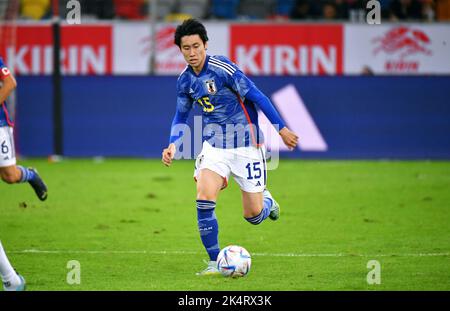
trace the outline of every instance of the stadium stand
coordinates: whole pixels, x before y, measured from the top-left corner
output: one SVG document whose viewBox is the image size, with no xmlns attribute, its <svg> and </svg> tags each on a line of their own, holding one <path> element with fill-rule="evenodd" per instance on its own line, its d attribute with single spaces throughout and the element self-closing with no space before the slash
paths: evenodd
<svg viewBox="0 0 450 311">
<path fill-rule="evenodd" d="M 189 15 L 195 18 L 202 19 L 206 18 L 208 16 L 209 8 L 209 1 L 207 0 L 181 0 L 183 1 L 179 1 L 178 8 L 179 8 L 179 12 L 185 14 Z"/>
<path fill-rule="evenodd" d="M 212 0 L 211 5 L 211 17 L 213 18 L 224 19 L 232 20 L 237 18 L 238 14 L 238 8 L 240 1 L 241 0 Z"/>
<path fill-rule="evenodd" d="M 177 4 L 177 0 L 150 0 L 152 1 L 156 1 L 157 3 L 157 19 L 160 20 L 164 20 L 164 19 L 175 11 Z M 151 13 L 151 3 L 148 3 L 149 8 L 148 12 Z"/>
<path fill-rule="evenodd" d="M 210 19 L 233 20 L 239 19 L 264 20 L 276 19 L 289 20 L 331 20 L 355 22 L 355 15 L 365 15 L 367 0 L 78 0 L 81 6 L 83 20 L 101 19 L 106 20 L 110 19 L 141 20 L 147 18 L 151 12 L 151 1 L 157 1 L 157 18 L 161 21 L 177 21 L 191 17 L 205 20 Z M 388 22 L 419 21 L 429 22 L 450 20 L 450 0 L 378 0 L 381 6 L 383 20 Z M 0 0 L 0 16 L 5 14 L 8 4 L 14 1 L 20 4 L 20 19 L 34 20 L 47 19 L 51 17 L 51 0 Z M 66 13 L 67 0 L 59 0 L 61 16 Z M 364 21 L 360 17 L 357 21 Z"/>
<path fill-rule="evenodd" d="M 436 3 L 435 7 L 437 19 L 439 21 L 446 21 L 450 20 L 450 0 L 437 0 Z"/>
<path fill-rule="evenodd" d="M 0 18 L 4 18 L 4 16 L 5 16 L 8 4 L 5 2 L 0 1 Z"/>
<path fill-rule="evenodd" d="M 289 17 L 290 14 L 294 6 L 295 2 L 295 0 L 278 0 L 276 1 L 275 10 L 275 14 L 278 16 L 282 16 Z"/>
<path fill-rule="evenodd" d="M 38 20 L 45 18 L 49 11 L 50 5 L 50 0 L 23 0 L 21 1 L 20 12 L 21 18 L 25 19 Z"/>
<path fill-rule="evenodd" d="M 145 1 L 143 0 L 114 0 L 114 5 L 115 17 L 118 18 L 132 20 L 138 20 L 143 19 L 147 17 L 147 13 L 144 9 Z"/>
<path fill-rule="evenodd" d="M 266 19 L 272 16 L 274 10 L 275 4 L 275 0 L 241 0 L 238 10 L 239 15 L 245 18 L 254 19 Z"/>
</svg>

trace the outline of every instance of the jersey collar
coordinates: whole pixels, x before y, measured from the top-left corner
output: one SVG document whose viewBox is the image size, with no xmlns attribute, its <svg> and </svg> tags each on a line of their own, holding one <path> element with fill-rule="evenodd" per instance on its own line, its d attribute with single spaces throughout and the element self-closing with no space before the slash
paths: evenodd
<svg viewBox="0 0 450 311">
<path fill-rule="evenodd" d="M 210 56 L 208 55 L 206 55 L 206 58 L 202 69 L 200 73 L 197 75 L 191 66 L 192 65 L 189 65 L 189 69 L 194 76 L 199 77 L 203 75 L 207 70 Z"/>
</svg>

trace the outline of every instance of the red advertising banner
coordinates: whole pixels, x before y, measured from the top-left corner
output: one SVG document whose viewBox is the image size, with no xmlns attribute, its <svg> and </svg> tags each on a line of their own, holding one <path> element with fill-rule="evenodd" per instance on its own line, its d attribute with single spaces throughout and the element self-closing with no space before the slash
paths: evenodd
<svg viewBox="0 0 450 311">
<path fill-rule="evenodd" d="M 421 74 L 450 74 L 449 56 L 450 52 L 449 36 L 450 26 L 445 24 L 385 24 L 381 25 L 335 24 L 252 23 L 248 24 L 220 23 L 209 22 L 205 24 L 210 39 L 208 49 L 209 55 L 223 55 L 229 57 L 245 72 L 252 75 L 303 75 L 380 74 L 414 75 Z M 186 64 L 177 46 L 173 44 L 173 35 L 176 24 L 157 24 L 155 68 L 151 68 L 151 30 L 147 23 L 126 23 L 116 22 L 108 24 L 62 25 L 61 71 L 66 75 L 106 75 L 111 74 L 124 75 L 146 75 L 153 71 L 156 75 L 178 75 L 184 68 Z M 30 75 L 51 74 L 53 65 L 52 38 L 52 28 L 50 24 L 28 23 L 19 23 L 16 28 L 4 23 L 0 25 L 0 55 L 9 67 L 19 74 Z"/>
<path fill-rule="evenodd" d="M 99 75 L 112 73 L 112 26 L 106 25 L 72 26 L 64 25 L 61 30 L 61 59 L 62 71 L 64 74 L 75 75 L 97 74 Z M 14 68 L 17 74 L 32 75 L 51 74 L 53 65 L 52 29 L 51 25 L 20 25 L 15 30 L 16 35 L 14 41 L 10 40 L 4 41 L 0 46 L 0 54 L 4 59 L 7 65 Z"/>
<path fill-rule="evenodd" d="M 303 25 L 250 24 L 244 25 L 230 24 L 230 54 L 233 61 L 245 72 L 254 75 L 319 75 L 326 74 L 331 75 L 343 73 L 343 25 Z"/>
</svg>

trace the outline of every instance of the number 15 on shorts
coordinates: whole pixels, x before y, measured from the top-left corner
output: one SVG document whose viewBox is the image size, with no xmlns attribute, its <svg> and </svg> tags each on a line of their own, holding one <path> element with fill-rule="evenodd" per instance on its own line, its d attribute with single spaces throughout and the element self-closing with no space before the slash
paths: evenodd
<svg viewBox="0 0 450 311">
<path fill-rule="evenodd" d="M 261 178 L 262 174 L 261 166 L 261 162 L 255 162 L 251 163 L 247 163 L 246 167 L 248 174 L 247 178 L 248 180 L 257 179 Z"/>
</svg>

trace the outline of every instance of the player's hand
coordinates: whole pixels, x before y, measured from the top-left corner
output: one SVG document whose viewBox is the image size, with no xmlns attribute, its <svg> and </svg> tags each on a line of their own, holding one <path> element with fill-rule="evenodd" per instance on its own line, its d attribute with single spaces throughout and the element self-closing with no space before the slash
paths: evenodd
<svg viewBox="0 0 450 311">
<path fill-rule="evenodd" d="M 176 150 L 175 144 L 171 143 L 168 147 L 163 150 L 162 155 L 162 161 L 166 166 L 170 166 L 174 157 Z"/>
<path fill-rule="evenodd" d="M 286 127 L 283 127 L 279 132 L 280 135 L 284 143 L 289 149 L 290 150 L 292 150 L 296 148 L 298 141 L 298 137 L 295 133 L 291 131 Z"/>
</svg>

